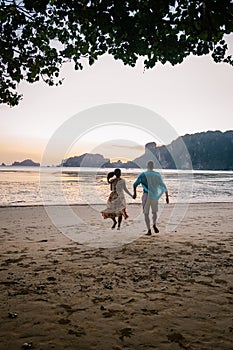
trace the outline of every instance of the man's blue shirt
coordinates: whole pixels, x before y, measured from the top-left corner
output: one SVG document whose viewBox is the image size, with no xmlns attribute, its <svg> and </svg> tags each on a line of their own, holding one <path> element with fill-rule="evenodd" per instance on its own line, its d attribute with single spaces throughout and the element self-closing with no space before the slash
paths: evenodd
<svg viewBox="0 0 233 350">
<path fill-rule="evenodd" d="M 149 197 L 154 198 L 152 199 L 158 200 L 162 195 L 164 193 L 167 191 L 166 185 L 164 183 L 160 174 L 161 173 L 156 172 L 152 170 L 148 170 L 140 174 L 137 179 L 132 186 L 136 187 L 140 184 L 141 184 L 145 192 L 147 192 Z"/>
</svg>

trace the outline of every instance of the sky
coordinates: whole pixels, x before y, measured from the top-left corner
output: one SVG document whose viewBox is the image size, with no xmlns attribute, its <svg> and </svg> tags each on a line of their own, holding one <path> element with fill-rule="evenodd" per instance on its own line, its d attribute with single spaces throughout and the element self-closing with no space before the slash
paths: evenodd
<svg viewBox="0 0 233 350">
<path fill-rule="evenodd" d="M 28 158 L 40 163 L 48 143 L 53 137 L 54 133 L 73 117 L 88 109 L 93 108 L 94 128 L 88 129 L 81 135 L 77 132 L 77 140 L 73 141 L 65 151 L 66 156 L 80 155 L 87 152 L 94 153 L 100 153 L 113 160 L 121 159 L 126 161 L 140 156 L 144 151 L 145 143 L 153 141 L 162 144 L 164 140 L 158 140 L 149 132 L 150 128 L 145 117 L 145 128 L 125 124 L 114 125 L 113 116 L 109 114 L 109 123 L 98 125 L 98 114 L 94 114 L 95 106 L 107 105 L 115 103 L 124 104 L 129 104 L 145 108 L 157 114 L 173 128 L 178 136 L 211 130 L 217 130 L 224 131 L 233 129 L 232 107 L 233 77 L 233 67 L 226 64 L 215 64 L 210 56 L 197 57 L 191 56 L 187 58 L 180 64 L 175 66 L 158 64 L 152 69 L 144 71 L 141 59 L 134 68 L 123 65 L 122 61 L 117 61 L 108 55 L 104 55 L 91 67 L 86 64 L 83 71 L 74 71 L 72 63 L 65 64 L 60 75 L 65 78 L 61 87 L 49 87 L 43 82 L 31 84 L 24 82 L 19 84 L 18 91 L 23 94 L 23 99 L 18 106 L 12 108 L 5 105 L 0 105 L 0 163 L 10 164 L 14 161 L 21 161 Z M 233 54 L 233 34 L 228 39 L 229 53 Z M 58 161 L 54 155 L 51 159 L 51 164 Z"/>
</svg>

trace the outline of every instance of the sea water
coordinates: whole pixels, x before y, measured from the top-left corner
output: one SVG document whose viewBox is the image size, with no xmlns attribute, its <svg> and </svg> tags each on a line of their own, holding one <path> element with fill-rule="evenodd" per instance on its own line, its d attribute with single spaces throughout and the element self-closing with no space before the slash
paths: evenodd
<svg viewBox="0 0 233 350">
<path fill-rule="evenodd" d="M 0 206 L 42 205 L 79 204 L 102 204 L 106 203 L 110 190 L 109 185 L 106 180 L 106 174 L 114 169 L 90 168 L 46 167 L 42 168 L 38 167 L 8 167 L 2 166 L 0 169 Z M 184 171 L 159 169 L 160 172 L 167 186 L 170 196 L 170 203 L 182 203 L 186 202 L 190 203 L 211 202 L 233 202 L 233 171 Z M 132 193 L 133 184 L 137 177 L 144 169 L 122 169 L 122 175 L 130 192 Z M 127 203 L 140 203 L 142 191 L 140 185 L 138 188 L 138 196 L 136 200 L 126 195 Z M 161 199 L 165 201 L 165 197 Z"/>
</svg>

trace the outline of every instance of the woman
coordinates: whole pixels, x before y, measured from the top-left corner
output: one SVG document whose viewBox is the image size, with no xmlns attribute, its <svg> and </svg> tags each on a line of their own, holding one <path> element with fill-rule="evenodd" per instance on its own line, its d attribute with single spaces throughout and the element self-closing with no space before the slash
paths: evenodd
<svg viewBox="0 0 233 350">
<path fill-rule="evenodd" d="M 107 180 L 110 185 L 111 192 L 107 202 L 107 208 L 101 212 L 104 219 L 110 218 L 113 220 L 113 224 L 112 229 L 114 229 L 118 223 L 118 228 L 117 228 L 119 231 L 121 224 L 123 215 L 125 219 L 129 218 L 126 212 L 126 202 L 125 198 L 124 191 L 133 198 L 132 194 L 129 192 L 126 186 L 125 180 L 121 178 L 121 170 L 116 168 L 114 172 L 112 172 L 108 173 L 107 178 Z M 116 217 L 118 217 L 118 222 L 116 221 Z"/>
</svg>

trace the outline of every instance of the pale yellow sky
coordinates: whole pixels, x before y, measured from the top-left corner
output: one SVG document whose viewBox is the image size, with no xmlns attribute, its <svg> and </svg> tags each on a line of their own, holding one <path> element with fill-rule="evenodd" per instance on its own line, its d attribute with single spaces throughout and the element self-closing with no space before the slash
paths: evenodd
<svg viewBox="0 0 233 350">
<path fill-rule="evenodd" d="M 73 156 L 81 153 L 80 149 L 88 153 L 99 153 L 112 160 L 120 159 L 125 161 L 132 160 L 142 154 L 143 154 L 145 148 L 144 145 L 148 142 L 154 141 L 158 144 L 158 141 L 154 139 L 152 135 L 141 129 L 130 126 L 112 125 L 104 126 L 98 127 L 88 132 L 77 140 L 67 151 L 66 157 Z"/>
<path fill-rule="evenodd" d="M 119 61 L 115 61 L 112 57 L 105 55 L 94 65 L 79 72 L 74 71 L 71 64 L 66 64 L 63 69 L 64 82 L 61 87 L 48 87 L 42 82 L 30 84 L 24 82 L 19 85 L 19 92 L 25 95 L 19 106 L 12 108 L 4 105 L 0 106 L 1 127 L 0 132 L 0 163 L 10 164 L 15 160 L 21 161 L 27 158 L 31 158 L 35 161 L 40 161 L 47 144 L 57 129 L 73 116 L 91 107 L 101 105 L 114 103 L 131 104 L 145 107 L 158 114 L 172 126 L 179 135 L 210 130 L 219 130 L 224 131 L 233 129 L 232 106 L 233 76 L 233 68 L 226 64 L 215 64 L 210 57 L 189 57 L 182 64 L 173 67 L 169 64 L 163 65 L 159 64 L 151 70 L 144 72 L 142 63 L 140 59 L 135 69 L 125 66 Z M 78 148 L 72 150 L 80 154 L 88 152 L 92 149 L 101 149 L 103 143 L 113 141 L 117 139 L 128 140 L 135 143 L 136 153 L 143 148 L 146 142 L 153 141 L 149 135 L 135 129 L 130 131 L 124 128 L 117 132 L 111 131 L 107 136 L 104 129 L 100 130 L 94 135 L 87 132 L 86 138 L 79 142 Z M 104 156 L 111 158 L 117 158 L 115 152 L 116 148 L 109 146 Z M 229 53 L 233 54 L 233 34 L 228 39 Z M 127 148 L 125 144 L 126 158 L 132 156 L 132 147 Z M 109 123 L 113 116 L 109 115 Z M 135 157 L 140 156 L 139 152 Z"/>
</svg>

